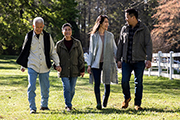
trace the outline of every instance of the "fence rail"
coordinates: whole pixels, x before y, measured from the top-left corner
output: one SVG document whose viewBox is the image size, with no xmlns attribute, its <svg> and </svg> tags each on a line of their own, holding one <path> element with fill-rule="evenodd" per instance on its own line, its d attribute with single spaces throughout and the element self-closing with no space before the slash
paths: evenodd
<svg viewBox="0 0 180 120">
<path fill-rule="evenodd" d="M 157 76 L 168 77 L 170 79 L 177 78 L 175 79 L 180 79 L 180 61 L 176 60 L 177 58 L 180 59 L 180 53 L 175 53 L 172 51 L 169 53 L 163 53 L 160 51 L 157 53 L 153 53 L 152 63 L 152 67 L 148 69 L 145 69 L 144 74 L 150 76 Z M 86 53 L 85 52 L 84 56 L 86 63 L 88 60 L 88 54 Z M 118 69 L 118 72 L 121 72 L 121 69 Z"/>
<path fill-rule="evenodd" d="M 157 53 L 153 53 L 152 66 L 152 67 L 147 70 L 144 71 L 144 74 L 147 75 L 151 76 L 152 75 L 158 76 L 169 77 L 169 79 L 171 79 L 175 78 L 180 79 L 180 73 L 179 75 L 180 67 L 180 62 L 177 60 L 174 59 L 180 58 L 180 53 L 175 53 L 172 51 L 169 53 L 163 53 L 160 51 Z"/>
</svg>

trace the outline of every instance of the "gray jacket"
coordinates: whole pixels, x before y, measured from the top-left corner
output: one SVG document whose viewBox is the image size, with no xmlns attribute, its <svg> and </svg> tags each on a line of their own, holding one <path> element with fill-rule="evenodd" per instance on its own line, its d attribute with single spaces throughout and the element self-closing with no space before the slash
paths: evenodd
<svg viewBox="0 0 180 120">
<path fill-rule="evenodd" d="M 117 49 L 114 39 L 114 35 L 111 32 L 105 31 L 104 36 L 104 49 L 102 49 L 102 42 L 98 32 L 95 32 L 97 33 L 91 35 L 90 40 L 89 52 L 89 56 L 88 63 L 86 63 L 92 67 L 90 68 L 99 68 L 100 59 L 102 51 L 103 50 L 104 59 L 103 62 L 103 75 L 102 79 L 103 83 L 108 84 L 112 83 L 110 82 L 117 83 L 117 70 L 116 66 L 115 57 Z"/>
<path fill-rule="evenodd" d="M 151 62 L 152 56 L 152 42 L 149 29 L 141 22 L 140 21 L 140 25 L 136 32 L 134 34 L 133 38 L 132 55 L 132 59 L 133 61 L 137 61 L 150 60 Z M 122 29 L 120 33 L 120 37 L 118 45 L 118 48 L 116 56 L 117 57 L 117 61 L 123 61 L 121 60 L 127 61 L 127 57 L 128 43 L 129 27 L 130 26 L 126 25 L 122 27 Z"/>
</svg>

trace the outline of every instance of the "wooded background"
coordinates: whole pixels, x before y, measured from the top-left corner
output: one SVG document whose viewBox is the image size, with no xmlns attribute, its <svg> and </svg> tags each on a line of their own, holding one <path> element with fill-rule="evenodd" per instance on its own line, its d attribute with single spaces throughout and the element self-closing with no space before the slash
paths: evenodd
<svg viewBox="0 0 180 120">
<path fill-rule="evenodd" d="M 45 30 L 49 32 L 52 36 L 55 43 L 63 38 L 61 27 L 64 23 L 68 22 L 72 24 L 73 28 L 73 36 L 81 41 L 84 51 L 84 52 L 88 52 L 89 42 L 89 33 L 94 24 L 96 19 L 98 15 L 104 14 L 108 15 L 110 25 L 108 31 L 112 32 L 114 35 L 116 43 L 118 42 L 120 30 L 125 23 L 124 10 L 130 8 L 134 8 L 138 10 L 139 14 L 139 19 L 147 25 L 151 32 L 153 43 L 153 52 L 158 52 L 156 51 L 168 52 L 171 50 L 175 52 L 180 52 L 179 42 L 180 43 L 180 0 L 7 0 L 5 1 L 0 1 L 0 54 L 13 55 L 19 55 L 25 36 L 28 31 L 32 30 L 32 22 L 34 17 L 41 16 L 45 21 Z"/>
</svg>

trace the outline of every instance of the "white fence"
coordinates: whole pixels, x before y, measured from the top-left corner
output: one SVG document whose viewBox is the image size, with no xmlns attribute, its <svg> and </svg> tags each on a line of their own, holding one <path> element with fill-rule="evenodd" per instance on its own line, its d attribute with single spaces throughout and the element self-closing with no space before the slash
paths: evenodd
<svg viewBox="0 0 180 120">
<path fill-rule="evenodd" d="M 179 74 L 180 68 L 180 62 L 175 60 L 174 59 L 174 58 L 178 58 L 180 57 L 180 53 L 173 53 L 172 51 L 169 53 L 163 53 L 160 51 L 157 53 L 153 53 L 152 66 L 151 68 L 147 70 L 147 68 L 144 72 L 145 75 L 149 75 L 149 76 L 153 75 L 158 76 L 169 77 L 169 79 L 171 79 L 175 78 L 180 79 L 180 72 Z"/>
<path fill-rule="evenodd" d="M 144 74 L 149 76 L 153 75 L 151 76 L 157 76 L 168 77 L 170 79 L 177 78 L 175 79 L 180 79 L 180 61 L 177 61 L 173 59 L 176 58 L 180 58 L 180 53 L 173 53 L 173 51 L 172 51 L 169 53 L 163 53 L 160 51 L 157 53 L 153 53 L 152 66 L 151 68 L 147 69 L 145 69 Z M 88 60 L 88 54 L 86 53 L 85 52 L 84 56 L 86 63 Z M 121 72 L 121 69 L 118 69 L 119 72 Z"/>
</svg>

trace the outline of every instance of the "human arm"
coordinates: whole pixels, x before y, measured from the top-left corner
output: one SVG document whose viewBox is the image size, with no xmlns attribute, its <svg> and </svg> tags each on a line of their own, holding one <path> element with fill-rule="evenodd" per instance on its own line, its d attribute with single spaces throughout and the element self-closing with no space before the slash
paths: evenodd
<svg viewBox="0 0 180 120">
<path fill-rule="evenodd" d="M 152 39 L 151 38 L 150 32 L 149 29 L 147 27 L 145 27 L 145 48 L 146 48 L 146 59 L 147 59 L 147 61 L 150 61 L 151 62 L 152 59 Z M 149 63 L 149 62 L 148 63 Z"/>
<path fill-rule="evenodd" d="M 25 71 L 25 69 L 22 65 L 20 70 L 23 72 Z"/>
<path fill-rule="evenodd" d="M 122 30 L 121 30 L 119 39 L 118 44 L 116 56 L 116 59 L 118 68 L 122 68 L 121 57 L 122 57 L 123 49 L 123 39 L 122 35 L 123 27 Z"/>
<path fill-rule="evenodd" d="M 79 53 L 78 56 L 78 66 L 80 70 L 80 74 L 82 78 L 84 76 L 85 68 L 84 61 L 85 63 L 84 58 L 84 54 L 81 43 L 80 42 L 79 40 L 78 42 L 79 46 L 78 44 L 79 47 L 78 52 Z"/>
<path fill-rule="evenodd" d="M 54 68 L 59 72 L 61 72 L 62 69 L 59 64 L 60 62 L 58 55 L 56 51 L 56 47 L 54 47 L 54 43 L 50 34 L 50 55 L 52 60 L 53 60 L 55 67 Z"/>
<path fill-rule="evenodd" d="M 88 61 L 87 65 L 88 64 L 87 72 L 90 74 L 91 74 L 91 65 L 93 54 L 93 35 L 91 33 L 90 39 L 89 52 L 89 56 Z"/>
</svg>

